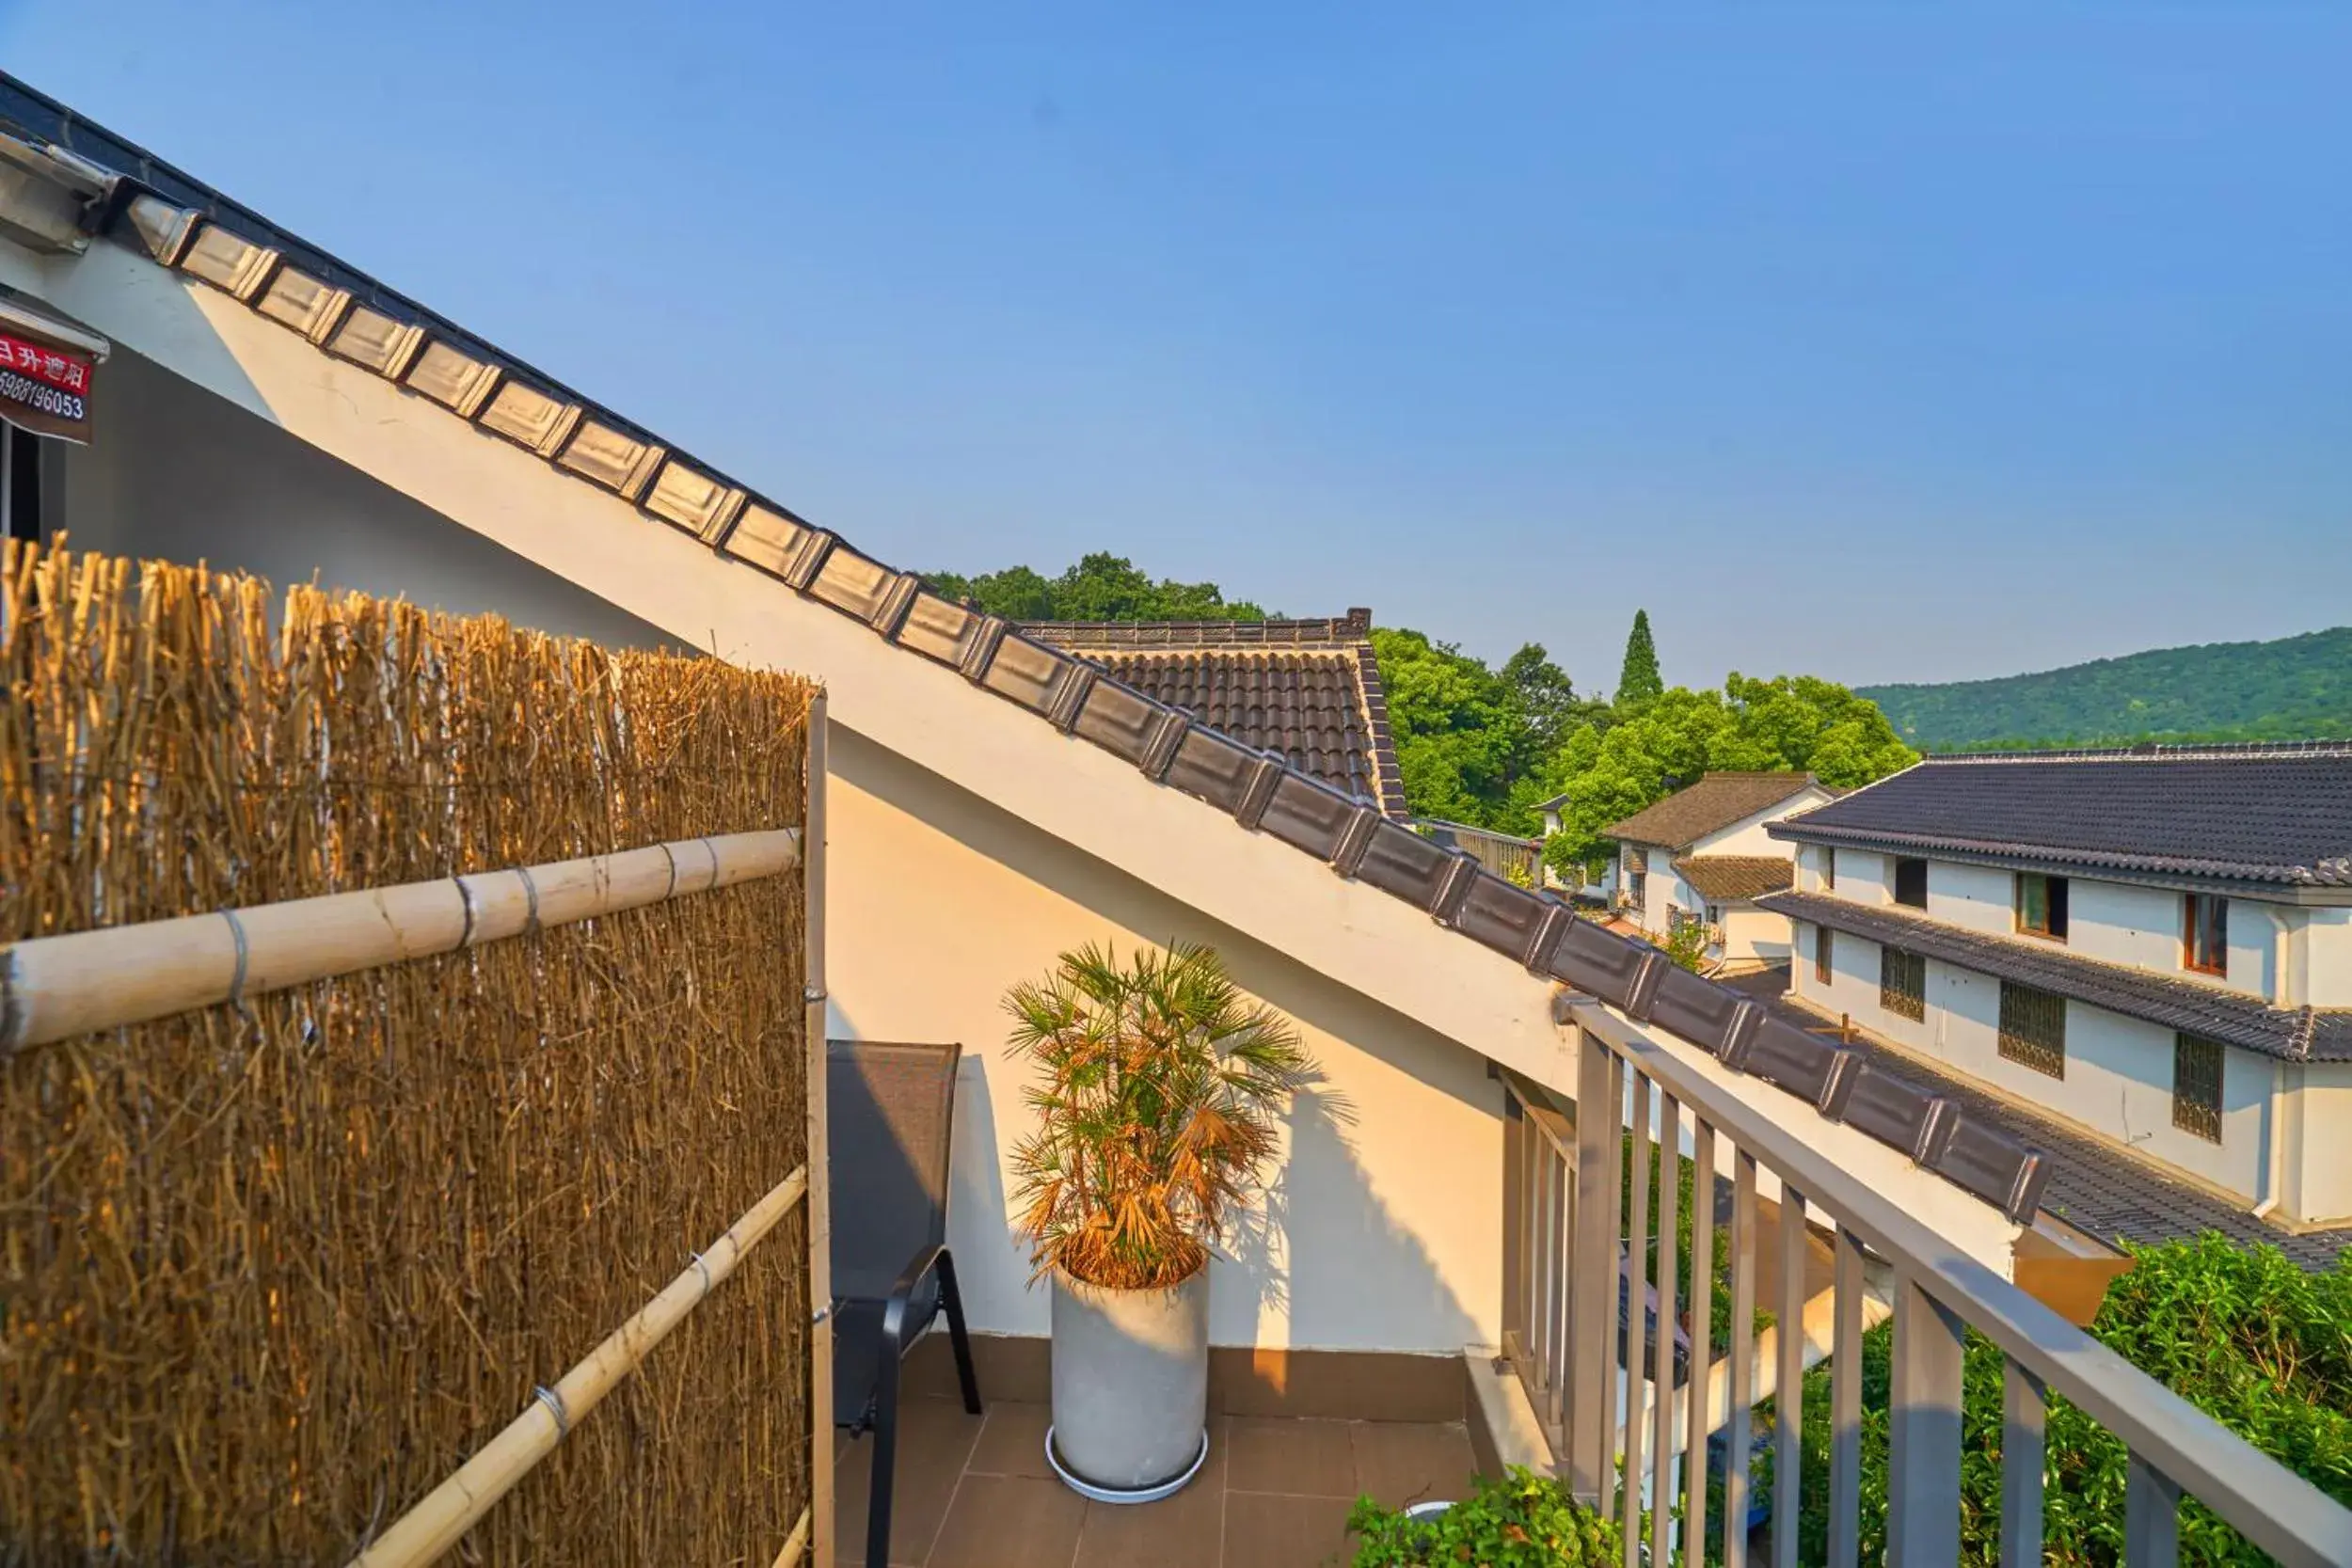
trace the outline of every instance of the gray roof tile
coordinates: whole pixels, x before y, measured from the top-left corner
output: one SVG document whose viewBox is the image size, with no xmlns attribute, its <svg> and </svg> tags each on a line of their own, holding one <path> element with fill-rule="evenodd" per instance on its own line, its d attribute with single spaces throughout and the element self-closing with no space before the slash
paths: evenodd
<svg viewBox="0 0 2352 1568">
<path fill-rule="evenodd" d="M 2090 958 L 2043 942 L 1996 936 L 1949 925 L 1900 908 L 1867 905 L 1832 895 L 1788 891 L 1758 898 L 1759 907 L 1987 974 L 2074 998 L 2115 1012 L 2274 1056 L 2294 1060 L 2352 1060 L 2352 1009 L 2279 1008 L 2261 998 L 2181 977 Z"/>
<path fill-rule="evenodd" d="M 1851 795 L 1772 825 L 1773 837 L 2298 887 L 2352 887 L 2352 742 L 2296 742 L 2203 747 L 2142 747 L 2115 751 L 1935 757 Z"/>
</svg>

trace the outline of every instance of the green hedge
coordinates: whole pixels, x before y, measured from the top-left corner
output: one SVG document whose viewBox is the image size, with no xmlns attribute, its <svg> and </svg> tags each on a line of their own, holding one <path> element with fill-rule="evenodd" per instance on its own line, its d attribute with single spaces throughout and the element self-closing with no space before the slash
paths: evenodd
<svg viewBox="0 0 2352 1568">
<path fill-rule="evenodd" d="M 2113 1284 L 2090 1332 L 2101 1341 L 2347 1506 L 2352 1506 L 2352 1251 L 2326 1273 L 2305 1273 L 2272 1246 L 2243 1249 L 2211 1232 L 2196 1241 L 2132 1250 L 2136 1266 Z M 2054 1395 L 2049 1402 L 2044 1476 L 2046 1562 L 2106 1566 L 2122 1563 L 2127 1454 L 2122 1443 L 2071 1402 Z M 1962 1561 L 1988 1566 L 1998 1562 L 2003 1359 L 1997 1348 L 1971 1334 L 1964 1355 Z M 1892 1324 L 1886 1323 L 1864 1339 L 1863 1562 L 1883 1561 L 1887 1491 L 1886 1440 Z M 1830 1433 L 1830 1365 L 1808 1371 L 1804 1385 L 1802 1560 L 1825 1560 Z M 2182 1564 L 2260 1564 L 2271 1561 L 2201 1504 L 2190 1499 L 2181 1513 Z"/>
</svg>

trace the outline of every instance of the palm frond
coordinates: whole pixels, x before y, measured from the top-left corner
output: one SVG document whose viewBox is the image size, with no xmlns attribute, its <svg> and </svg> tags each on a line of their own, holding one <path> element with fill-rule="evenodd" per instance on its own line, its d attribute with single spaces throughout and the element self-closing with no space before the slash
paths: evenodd
<svg viewBox="0 0 2352 1568">
<path fill-rule="evenodd" d="M 1019 1184 L 1015 1206 L 1039 1275 L 1057 1267 L 1089 1282 L 1118 1288 L 1165 1288 L 1190 1276 L 1257 1198 L 1264 1166 L 1279 1148 L 1278 1125 L 1293 1093 L 1321 1076 L 1289 1020 L 1242 992 L 1212 948 L 1181 943 L 1138 950 L 1122 962 L 1109 944 L 1090 944 L 1061 954 L 1049 976 L 1009 987 L 1003 1005 L 1013 1022 L 1008 1047 L 1040 1073 L 1022 1097 L 1038 1116 L 1037 1131 L 1019 1141 L 1009 1164 Z"/>
</svg>

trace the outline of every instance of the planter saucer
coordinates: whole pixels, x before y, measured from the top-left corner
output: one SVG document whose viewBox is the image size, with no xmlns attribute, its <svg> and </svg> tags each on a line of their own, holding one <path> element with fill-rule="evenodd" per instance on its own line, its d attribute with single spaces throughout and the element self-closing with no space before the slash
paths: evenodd
<svg viewBox="0 0 2352 1568">
<path fill-rule="evenodd" d="M 1049 1426 L 1044 1444 L 1046 1456 L 1056 1474 L 1073 1490 L 1090 1500 L 1112 1504 L 1141 1504 L 1161 1500 L 1180 1491 L 1196 1477 L 1205 1462 L 1209 1447 L 1208 1433 L 1203 1428 L 1199 1450 L 1189 1466 L 1175 1478 L 1154 1485 L 1129 1490 L 1106 1488 L 1083 1479 L 1063 1464 L 1056 1450 L 1053 1427 Z"/>
</svg>

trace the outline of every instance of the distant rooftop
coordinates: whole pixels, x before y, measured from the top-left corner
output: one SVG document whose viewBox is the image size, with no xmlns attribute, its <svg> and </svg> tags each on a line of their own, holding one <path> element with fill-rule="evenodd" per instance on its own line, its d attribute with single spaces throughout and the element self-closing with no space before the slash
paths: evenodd
<svg viewBox="0 0 2352 1568">
<path fill-rule="evenodd" d="M 1772 825 L 1778 838 L 2265 884 L 2284 888 L 2352 887 L 2352 742 L 2288 742 L 1931 756 L 1915 767 L 1827 804 Z"/>
<path fill-rule="evenodd" d="M 1698 782 L 1603 830 L 1604 837 L 1678 849 L 1691 847 L 1698 840 L 1779 804 L 1820 784 L 1811 773 L 1792 771 L 1716 771 L 1705 773 Z"/>
<path fill-rule="evenodd" d="M 1339 618 L 1158 622 L 1041 622 L 1019 624 L 1019 630 L 1039 641 L 1079 655 L 1151 698 L 1192 714 L 1199 721 L 1257 750 L 1278 752 L 1295 768 L 1401 820 L 1408 816 L 1377 665 L 1369 641 L 1371 610 L 1359 608 Z"/>
</svg>

